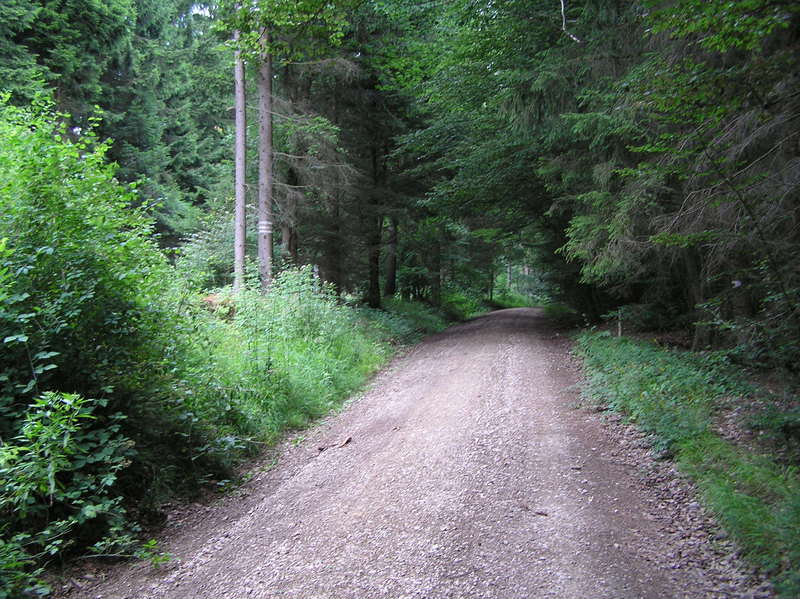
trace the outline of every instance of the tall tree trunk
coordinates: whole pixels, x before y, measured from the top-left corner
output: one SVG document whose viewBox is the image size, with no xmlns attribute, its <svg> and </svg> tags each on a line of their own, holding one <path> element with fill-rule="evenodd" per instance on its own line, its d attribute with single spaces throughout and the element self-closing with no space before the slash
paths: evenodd
<svg viewBox="0 0 800 599">
<path fill-rule="evenodd" d="M 281 256 L 284 261 L 289 261 L 295 265 L 299 264 L 297 226 L 296 227 L 297 216 L 297 202 L 295 197 L 291 192 L 287 196 L 281 223 Z M 297 175 L 294 168 L 289 168 L 287 176 L 287 184 L 291 186 L 295 186 L 299 183 Z"/>
<path fill-rule="evenodd" d="M 496 274 L 495 260 L 492 257 L 490 264 L 490 273 L 489 286 L 488 293 L 490 302 L 493 301 L 494 289 Z"/>
<path fill-rule="evenodd" d="M 385 298 L 394 296 L 397 290 L 397 257 L 398 235 L 398 222 L 396 217 L 391 217 L 389 224 L 387 244 L 387 251 L 384 294 Z"/>
<path fill-rule="evenodd" d="M 372 227 L 368 233 L 368 264 L 369 278 L 367 295 L 366 299 L 369 306 L 373 308 L 381 308 L 381 300 L 379 280 L 380 274 L 380 253 L 382 240 L 383 218 L 376 215 L 370 215 L 368 221 Z"/>
<path fill-rule="evenodd" d="M 273 169 L 272 108 L 272 55 L 268 52 L 264 51 L 261 56 L 261 62 L 259 70 L 259 90 L 260 94 L 259 111 L 259 177 L 258 200 L 258 246 L 259 268 L 262 291 L 266 292 L 272 280 L 273 258 L 273 223 L 272 204 L 273 182 L 274 175 Z M 264 39 L 266 44 L 269 40 L 269 36 L 265 32 Z"/>
<path fill-rule="evenodd" d="M 441 240 L 437 239 L 432 248 L 431 263 L 431 267 L 429 273 L 429 278 L 431 293 L 430 300 L 433 305 L 438 306 L 442 305 L 441 286 L 442 288 L 441 265 Z"/>
<path fill-rule="evenodd" d="M 241 51 L 237 49 L 235 53 L 235 66 L 234 70 L 235 96 L 235 203 L 234 242 L 234 276 L 233 289 L 234 293 L 238 293 L 244 285 L 244 272 L 246 229 L 246 124 L 245 101 L 245 82 L 244 65 L 241 55 Z M 234 35 L 234 40 L 238 41 L 240 32 L 236 31 Z"/>
<path fill-rule="evenodd" d="M 344 287 L 345 281 L 342 265 L 342 249 L 343 245 L 341 221 L 341 211 L 340 200 L 337 193 L 331 197 L 331 205 L 330 209 L 331 225 L 325 235 L 325 256 L 324 258 L 326 266 L 325 273 L 325 280 L 333 284 L 338 294 L 342 293 Z"/>
</svg>

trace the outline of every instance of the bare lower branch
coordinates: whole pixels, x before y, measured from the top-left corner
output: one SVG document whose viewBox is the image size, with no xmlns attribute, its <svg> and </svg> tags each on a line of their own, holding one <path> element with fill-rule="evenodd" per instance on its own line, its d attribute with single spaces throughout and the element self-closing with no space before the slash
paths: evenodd
<svg viewBox="0 0 800 599">
<path fill-rule="evenodd" d="M 574 41 L 578 43 L 583 43 L 582 40 L 577 37 L 568 31 L 566 27 L 566 0 L 560 0 L 561 7 L 562 23 L 562 31 Z"/>
</svg>

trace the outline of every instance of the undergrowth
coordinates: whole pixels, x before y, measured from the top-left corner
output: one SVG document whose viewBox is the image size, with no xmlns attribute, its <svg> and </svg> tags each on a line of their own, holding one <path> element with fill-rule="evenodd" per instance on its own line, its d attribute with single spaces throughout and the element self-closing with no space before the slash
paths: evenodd
<svg viewBox="0 0 800 599">
<path fill-rule="evenodd" d="M 536 305 L 532 298 L 510 291 L 504 290 L 494 296 L 492 300 L 487 303 L 494 308 L 503 309 L 511 308 L 532 307 Z"/>
<path fill-rule="evenodd" d="M 363 317 L 386 338 L 391 340 L 395 344 L 402 345 L 418 342 L 423 336 L 439 332 L 445 329 L 449 324 L 443 313 L 429 305 L 414 301 L 408 301 L 396 296 L 383 299 L 383 310 L 377 310 L 366 308 L 360 308 Z"/>
<path fill-rule="evenodd" d="M 782 465 L 772 456 L 754 454 L 720 437 L 713 429 L 712 420 L 719 401 L 726 397 L 735 396 L 746 402 L 753 390 L 740 379 L 725 359 L 712 354 L 704 356 L 668 350 L 643 342 L 611 337 L 608 333 L 589 332 L 578 337 L 578 352 L 583 359 L 586 373 L 583 397 L 585 401 L 620 411 L 653 437 L 655 449 L 661 454 L 673 456 L 679 468 L 693 479 L 701 491 L 705 502 L 751 562 L 771 575 L 782 597 L 800 597 L 800 483 L 796 469 Z"/>
<path fill-rule="evenodd" d="M 237 461 L 276 440 L 284 430 L 301 427 L 338 404 L 386 360 L 396 346 L 443 325 L 436 314 L 411 304 L 397 304 L 392 312 L 369 311 L 342 305 L 333 290 L 320 283 L 307 268 L 281 272 L 265 295 L 246 288 L 234 299 L 226 289 L 217 290 L 218 303 L 202 301 L 204 273 L 180 259 L 170 265 L 153 240 L 153 225 L 132 189 L 120 184 L 104 155 L 107 147 L 86 130 L 76 142 L 45 101 L 31 110 L 9 107 L 0 100 L 0 318 L 0 598 L 47 595 L 41 576 L 44 567 L 78 556 L 128 557 L 150 553 L 157 562 L 161 557 L 140 540 L 141 525 L 158 519 L 160 502 L 170 497 L 194 495 L 211 483 L 228 479 Z"/>
</svg>

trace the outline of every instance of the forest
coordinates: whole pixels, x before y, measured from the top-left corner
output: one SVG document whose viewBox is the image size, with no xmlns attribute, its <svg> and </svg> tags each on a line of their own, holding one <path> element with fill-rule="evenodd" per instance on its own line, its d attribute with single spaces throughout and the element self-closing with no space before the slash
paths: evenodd
<svg viewBox="0 0 800 599">
<path fill-rule="evenodd" d="M 162 503 L 230 485 L 239 462 L 338 405 L 401 346 L 491 308 L 539 304 L 569 323 L 648 339 L 726 370 L 782 380 L 782 401 L 768 404 L 760 421 L 779 448 L 778 472 L 787 500 L 780 504 L 781 554 L 755 559 L 790 593 L 800 587 L 800 546 L 790 539 L 800 522 L 796 475 L 800 445 L 800 406 L 795 395 L 800 355 L 800 5 L 790 0 L 218 0 L 3 0 L 0 14 L 0 597 L 46 596 L 45 568 L 79 556 L 158 558 L 144 532 L 160 522 Z M 579 342 L 588 362 L 614 359 L 607 334 Z M 646 354 L 644 376 L 679 367 Z"/>
</svg>

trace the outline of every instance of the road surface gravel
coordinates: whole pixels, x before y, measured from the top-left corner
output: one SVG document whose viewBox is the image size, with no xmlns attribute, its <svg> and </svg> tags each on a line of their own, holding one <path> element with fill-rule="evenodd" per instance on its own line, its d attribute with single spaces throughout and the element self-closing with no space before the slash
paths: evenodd
<svg viewBox="0 0 800 599">
<path fill-rule="evenodd" d="M 284 444 L 275 467 L 261 469 L 238 493 L 212 505 L 175 513 L 166 530 L 166 548 L 176 559 L 157 570 L 146 564 L 123 565 L 101 580 L 76 579 L 65 586 L 65 596 L 110 599 L 227 599 L 272 598 L 333 599 L 490 598 L 505 599 L 770 597 L 769 587 L 752 577 L 731 554 L 732 549 L 669 464 L 652 462 L 644 438 L 618 419 L 575 407 L 579 371 L 567 337 L 533 308 L 493 312 L 431 337 L 392 363 L 359 398 L 315 428 Z"/>
</svg>

